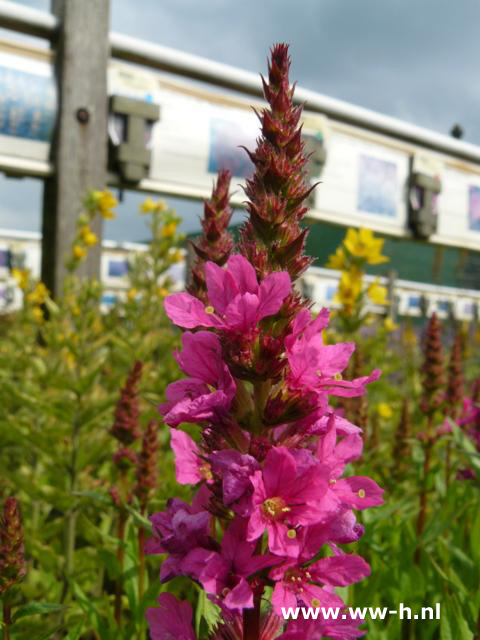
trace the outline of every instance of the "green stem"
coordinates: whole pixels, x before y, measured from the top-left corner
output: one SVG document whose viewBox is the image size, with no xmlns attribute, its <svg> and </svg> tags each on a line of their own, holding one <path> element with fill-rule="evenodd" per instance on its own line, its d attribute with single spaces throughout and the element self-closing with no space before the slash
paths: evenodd
<svg viewBox="0 0 480 640">
<path fill-rule="evenodd" d="M 118 515 L 117 532 L 118 541 L 117 552 L 117 557 L 119 574 L 116 580 L 115 589 L 115 593 L 114 616 L 118 627 L 121 628 L 122 618 L 122 606 L 123 584 L 124 558 L 125 524 L 126 525 L 127 516 L 125 510 L 121 508 Z"/>
<path fill-rule="evenodd" d="M 144 552 L 145 534 L 145 529 L 140 525 L 138 532 L 138 542 L 139 564 L 138 583 L 139 601 L 141 601 L 143 597 L 144 592 L 145 574 L 145 556 Z"/>
<path fill-rule="evenodd" d="M 433 417 L 431 414 L 428 421 L 427 434 L 428 439 L 425 445 L 424 452 L 424 458 L 422 484 L 420 495 L 420 502 L 416 530 L 417 538 L 420 538 L 424 530 L 426 521 L 427 505 L 428 474 L 430 469 L 431 453 L 433 444 L 430 439 L 431 435 L 431 429 L 433 421 Z M 414 561 L 416 565 L 420 565 L 421 547 L 417 539 L 417 547 L 415 551 Z"/>
<path fill-rule="evenodd" d="M 3 640 L 10 640 L 10 633 L 9 629 L 12 622 L 11 617 L 11 606 L 8 600 L 8 594 L 4 595 L 3 608 Z"/>
</svg>

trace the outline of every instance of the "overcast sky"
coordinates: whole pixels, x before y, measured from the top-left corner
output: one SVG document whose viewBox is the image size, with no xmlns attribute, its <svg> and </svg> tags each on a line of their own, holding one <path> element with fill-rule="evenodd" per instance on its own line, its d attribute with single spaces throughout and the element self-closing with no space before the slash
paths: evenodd
<svg viewBox="0 0 480 640">
<path fill-rule="evenodd" d="M 465 140 L 480 144 L 480 40 L 478 33 L 480 22 L 480 0 L 317 0 L 144 0 L 111 0 L 112 30 L 155 42 L 256 72 L 265 72 L 267 51 L 274 42 L 283 41 L 290 43 L 293 60 L 292 76 L 301 86 L 446 133 L 456 121 L 465 128 Z M 19 190 L 17 180 L 12 186 L 3 177 L 0 181 L 0 226 L 35 230 L 39 227 L 40 186 L 24 180 L 25 189 Z M 126 195 L 119 220 L 107 227 L 107 236 L 117 239 L 137 239 L 143 235 L 142 223 L 137 216 L 138 196 Z M 190 227 L 199 209 L 196 205 L 175 202 Z M 48 0 L 23 0 L 22 4 L 45 10 L 51 5 Z"/>
</svg>

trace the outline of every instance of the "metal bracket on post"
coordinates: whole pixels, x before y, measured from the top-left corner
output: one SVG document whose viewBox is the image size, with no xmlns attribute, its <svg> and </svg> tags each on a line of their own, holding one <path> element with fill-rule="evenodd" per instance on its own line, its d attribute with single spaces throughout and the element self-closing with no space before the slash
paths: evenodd
<svg viewBox="0 0 480 640">
<path fill-rule="evenodd" d="M 424 173 L 416 172 L 412 172 L 410 180 L 409 209 L 409 225 L 416 237 L 426 239 L 436 231 L 437 225 L 437 216 L 435 210 L 435 196 L 439 194 L 441 190 L 441 183 L 439 179 Z"/>
<path fill-rule="evenodd" d="M 151 158 L 151 152 L 148 145 L 153 125 L 160 117 L 160 107 L 155 104 L 123 96 L 115 95 L 110 97 L 110 116 L 109 129 L 111 161 L 112 168 L 118 170 L 123 180 L 132 183 L 138 183 L 148 175 Z"/>
<path fill-rule="evenodd" d="M 327 152 L 325 146 L 323 137 L 308 134 L 302 136 L 305 146 L 304 150 L 306 157 L 310 156 L 307 165 L 307 178 L 310 183 L 312 183 L 321 176 L 327 157 Z M 310 195 L 307 203 L 309 207 L 314 207 L 315 203 L 315 190 Z"/>
</svg>

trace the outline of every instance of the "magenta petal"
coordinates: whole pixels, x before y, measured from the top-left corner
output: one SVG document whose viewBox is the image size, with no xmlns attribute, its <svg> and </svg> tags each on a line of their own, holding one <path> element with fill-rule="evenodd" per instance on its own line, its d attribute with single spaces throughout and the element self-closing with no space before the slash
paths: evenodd
<svg viewBox="0 0 480 640">
<path fill-rule="evenodd" d="M 172 594 L 164 592 L 157 598 L 159 606 L 148 608 L 146 612 L 146 616 L 148 623 L 151 640 L 165 640 L 169 638 L 176 638 L 179 640 L 195 640 L 195 635 L 192 626 L 192 609 L 188 602 L 179 602 Z"/>
<path fill-rule="evenodd" d="M 355 476 L 353 477 L 345 478 L 338 480 L 332 488 L 335 493 L 342 501 L 346 505 L 358 509 L 362 509 L 383 504 L 383 497 L 384 490 L 379 487 L 372 479 L 366 476 Z"/>
<path fill-rule="evenodd" d="M 255 269 L 245 257 L 237 254 L 230 257 L 227 263 L 227 270 L 232 276 L 241 294 L 248 293 L 257 294 L 258 290 L 258 284 Z"/>
<path fill-rule="evenodd" d="M 230 609 L 240 609 L 253 607 L 254 602 L 253 599 L 253 593 L 249 584 L 245 578 L 240 577 L 237 584 L 231 591 L 228 592 L 223 601 L 225 605 Z"/>
<path fill-rule="evenodd" d="M 182 351 L 176 354 L 176 359 L 184 372 L 193 378 L 202 380 L 211 385 L 217 386 L 217 381 L 223 370 L 224 366 L 220 341 L 217 335 L 208 331 L 199 331 L 195 333 L 189 332 L 185 332 L 182 337 Z"/>
<path fill-rule="evenodd" d="M 370 575 L 370 567 L 361 556 L 355 555 L 343 554 L 340 555 L 321 559 L 309 567 L 310 572 L 315 580 L 322 583 L 333 586 L 345 586 L 357 582 Z"/>
<path fill-rule="evenodd" d="M 258 297 L 254 294 L 246 293 L 242 295 L 237 295 L 227 308 L 225 312 L 225 323 L 231 328 L 241 332 L 247 332 L 257 325 L 257 313 L 259 302 Z"/>
<path fill-rule="evenodd" d="M 205 268 L 205 274 L 208 296 L 209 301 L 220 315 L 223 315 L 228 305 L 231 301 L 239 292 L 238 286 L 232 275 L 222 268 L 212 262 L 207 262 Z"/>
<path fill-rule="evenodd" d="M 265 486 L 265 490 L 268 497 L 283 495 L 283 487 L 290 487 L 296 476 L 297 472 L 295 460 L 286 447 L 279 447 L 270 449 L 265 460 L 263 472 L 263 481 Z"/>
<path fill-rule="evenodd" d="M 317 343 L 315 345 L 318 355 L 317 367 L 322 376 L 329 377 L 341 372 L 345 369 L 353 352 L 355 349 L 355 343 L 339 343 L 331 345 L 325 345 Z M 322 339 L 320 336 L 318 342 Z"/>
<path fill-rule="evenodd" d="M 220 327 L 224 324 L 213 314 L 207 313 L 203 304 L 201 301 L 187 293 L 176 293 L 166 297 L 164 303 L 165 312 L 171 321 L 181 327 L 186 328 L 195 328 L 199 326 L 210 327 Z"/>
<path fill-rule="evenodd" d="M 281 307 L 285 299 L 291 292 L 292 287 L 290 277 L 287 272 L 278 272 L 268 275 L 262 282 L 259 289 L 259 299 L 260 303 L 258 309 L 258 320 L 277 313 Z"/>
<path fill-rule="evenodd" d="M 171 428 L 171 447 L 174 453 L 175 458 L 176 476 L 177 482 L 181 484 L 198 484 L 203 478 L 199 470 L 200 465 L 199 452 L 197 445 L 190 436 L 183 431 Z"/>
<path fill-rule="evenodd" d="M 253 541 L 259 538 L 263 533 L 265 529 L 266 523 L 261 511 L 261 507 L 257 507 L 251 513 L 247 527 L 247 541 Z"/>
<path fill-rule="evenodd" d="M 278 616 L 282 616 L 282 607 L 286 609 L 290 607 L 295 608 L 297 607 L 297 600 L 295 596 L 292 591 L 286 588 L 282 582 L 276 582 L 272 595 L 272 606 L 274 611 Z"/>
</svg>

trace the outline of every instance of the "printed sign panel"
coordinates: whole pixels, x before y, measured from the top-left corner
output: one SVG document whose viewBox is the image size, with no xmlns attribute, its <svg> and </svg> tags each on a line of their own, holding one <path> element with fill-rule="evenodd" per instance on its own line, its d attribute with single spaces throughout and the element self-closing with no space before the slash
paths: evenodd
<svg viewBox="0 0 480 640">
<path fill-rule="evenodd" d="M 480 186 L 469 186 L 468 207 L 468 219 L 469 229 L 475 231 L 480 231 Z"/>
<path fill-rule="evenodd" d="M 213 117 L 210 121 L 210 141 L 208 157 L 208 172 L 215 173 L 222 169 L 229 169 L 234 177 L 249 178 L 253 174 L 254 166 L 244 148 L 254 150 L 259 126 L 252 126 L 250 119 L 238 118 L 236 121 L 225 114 L 223 118 Z"/>
<path fill-rule="evenodd" d="M 6 67 L 2 65 L 0 69 L 0 134 L 46 142 L 51 140 L 55 118 L 56 104 L 55 90 L 52 78 L 47 75 L 37 75 L 20 70 Z"/>
<path fill-rule="evenodd" d="M 358 181 L 358 209 L 370 213 L 393 217 L 396 215 L 397 180 L 397 166 L 392 162 L 386 161 L 378 158 L 361 154 L 359 158 Z"/>
</svg>

